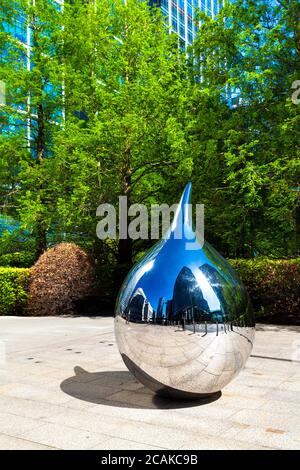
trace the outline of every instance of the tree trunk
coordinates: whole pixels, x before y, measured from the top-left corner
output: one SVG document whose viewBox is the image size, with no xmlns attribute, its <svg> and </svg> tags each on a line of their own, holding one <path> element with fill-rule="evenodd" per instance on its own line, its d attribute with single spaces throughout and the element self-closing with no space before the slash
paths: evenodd
<svg viewBox="0 0 300 470">
<path fill-rule="evenodd" d="M 300 198 L 298 198 L 298 201 L 296 206 L 294 210 L 294 215 L 295 233 L 295 256 L 298 256 L 300 253 Z"/>
<path fill-rule="evenodd" d="M 36 237 L 36 259 L 37 259 L 46 251 L 47 245 L 46 234 L 47 232 L 42 222 L 38 222 L 37 224 Z"/>
<path fill-rule="evenodd" d="M 46 148 L 45 114 L 43 102 L 43 81 L 41 77 L 39 83 L 39 87 L 37 109 L 37 126 L 36 149 L 37 159 L 36 164 L 41 166 L 45 158 Z M 36 221 L 36 256 L 37 258 L 47 249 L 47 238 L 46 240 L 47 229 L 42 214 L 38 214 Z M 38 51 L 39 46 L 38 41 L 37 24 L 35 14 L 32 21 L 33 27 L 33 47 Z M 43 194 L 43 182 L 39 182 L 38 189 L 40 193 L 40 200 L 43 206 L 45 205 Z M 40 61 L 39 51 L 37 57 Z"/>
<path fill-rule="evenodd" d="M 133 253 L 132 240 L 129 238 L 125 239 L 120 239 L 118 243 L 117 263 L 120 264 L 126 264 L 131 265 L 132 263 L 132 257 Z"/>
<path fill-rule="evenodd" d="M 42 103 L 39 103 L 37 110 L 37 138 L 36 142 L 37 156 L 37 165 L 42 165 L 45 157 L 45 150 L 46 146 L 45 137 L 44 111 Z M 47 246 L 47 238 L 46 240 L 47 229 L 42 215 L 38 213 L 36 221 L 36 254 L 37 258 L 46 250 Z M 39 186 L 40 196 L 40 200 L 43 205 L 45 205 L 43 194 L 43 182 Z"/>
</svg>

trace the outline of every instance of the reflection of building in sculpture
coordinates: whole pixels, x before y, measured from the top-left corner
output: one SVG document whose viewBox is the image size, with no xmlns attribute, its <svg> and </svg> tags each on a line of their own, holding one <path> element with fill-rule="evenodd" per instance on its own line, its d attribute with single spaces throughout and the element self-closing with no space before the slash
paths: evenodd
<svg viewBox="0 0 300 470">
<path fill-rule="evenodd" d="M 160 324 L 172 324 L 177 323 L 186 324 L 206 322 L 223 322 L 224 315 L 222 310 L 212 310 L 208 302 L 204 297 L 202 290 L 196 278 L 191 269 L 187 267 L 183 267 L 176 278 L 174 286 L 172 299 L 166 299 L 164 296 L 159 298 L 156 313 L 147 298 L 144 290 L 140 287 L 135 291 L 123 313 L 124 317 L 131 322 L 150 322 Z M 215 296 L 221 295 L 221 291 L 214 291 Z"/>
<path fill-rule="evenodd" d="M 210 311 L 207 301 L 204 299 L 202 291 L 195 277 L 190 269 L 184 266 L 179 273 L 174 284 L 173 297 L 173 306 L 171 314 L 170 321 L 180 321 L 184 320 L 185 322 L 190 323 L 194 321 L 198 322 L 204 320 L 208 315 Z"/>
<path fill-rule="evenodd" d="M 221 309 L 225 314 L 226 312 L 224 310 L 226 306 L 226 302 L 225 302 L 223 286 L 224 284 L 224 280 L 221 274 L 212 266 L 206 263 L 199 267 L 199 270 L 202 271 L 215 293 L 221 305 Z"/>
<path fill-rule="evenodd" d="M 210 264 L 206 263 L 199 267 L 199 269 L 205 276 L 216 295 L 220 303 L 220 310 L 214 313 L 212 317 L 214 321 L 219 323 L 226 322 L 230 316 L 230 311 L 233 303 L 231 298 L 228 298 L 228 295 L 226 293 L 226 284 L 225 280 L 221 274 Z M 232 285 L 228 292 L 229 296 L 233 295 Z"/>
<path fill-rule="evenodd" d="M 173 304 L 174 306 L 173 300 L 168 300 L 166 306 L 166 316 L 168 323 L 171 321 L 172 317 L 173 309 Z"/>
<path fill-rule="evenodd" d="M 163 322 L 166 317 L 166 307 L 167 301 L 164 297 L 160 297 L 159 300 L 157 310 L 156 319 L 156 323 L 163 323 Z"/>
<path fill-rule="evenodd" d="M 133 292 L 129 287 L 129 283 L 130 281 L 130 285 L 137 285 L 141 277 L 148 271 L 153 267 L 154 262 L 153 260 L 149 260 L 148 262 L 143 265 L 142 269 L 141 270 L 139 264 L 138 264 L 131 269 L 131 276 L 128 276 L 127 281 L 125 281 L 122 287 L 123 292 L 120 298 L 120 303 L 121 311 L 124 312 L 133 293 Z M 143 294 L 145 296 L 144 291 Z"/>
<path fill-rule="evenodd" d="M 173 301 L 172 299 L 168 300 L 163 297 L 162 296 L 159 300 L 158 304 L 156 317 L 155 319 L 156 323 L 164 323 L 168 322 L 169 323 L 172 317 L 173 313 Z"/>
<path fill-rule="evenodd" d="M 174 283 L 172 299 L 168 299 L 164 297 L 159 298 L 155 312 L 142 287 L 137 288 L 131 297 L 126 307 L 122 309 L 122 314 L 125 319 L 131 322 L 155 323 L 163 325 L 180 324 L 184 327 L 185 324 L 208 323 L 223 323 L 225 328 L 225 323 L 230 323 L 232 329 L 232 321 L 234 316 L 234 312 L 242 312 L 239 318 L 235 314 L 235 324 L 241 325 L 246 324 L 251 315 L 251 304 L 247 305 L 247 297 L 242 287 L 236 285 L 236 289 L 232 288 L 234 281 L 230 284 L 214 267 L 207 263 L 201 266 L 195 271 L 185 266 L 180 271 Z M 149 262 L 145 271 L 148 272 L 148 266 L 151 267 L 153 263 Z M 121 306 L 126 305 L 125 299 L 122 299 Z M 134 276 L 141 278 L 134 272 Z M 201 277 L 197 276 L 201 273 Z"/>
<path fill-rule="evenodd" d="M 142 288 L 138 288 L 133 295 L 127 308 L 126 307 L 125 315 L 128 320 L 134 322 L 148 322 L 153 319 L 153 309 L 151 305 L 148 301 Z"/>
</svg>

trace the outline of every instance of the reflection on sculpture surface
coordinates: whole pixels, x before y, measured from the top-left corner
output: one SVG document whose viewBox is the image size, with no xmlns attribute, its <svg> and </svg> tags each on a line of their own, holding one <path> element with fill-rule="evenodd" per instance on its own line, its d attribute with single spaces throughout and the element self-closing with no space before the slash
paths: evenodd
<svg viewBox="0 0 300 470">
<path fill-rule="evenodd" d="M 187 242 L 197 242 L 198 238 L 192 227 L 191 215 L 183 208 L 190 202 L 191 184 L 187 184 L 167 237 L 158 242 L 148 253 L 130 272 L 124 282 L 117 299 L 115 323 L 116 336 L 121 355 L 129 370 L 144 384 L 158 393 L 166 395 L 191 398 L 217 392 L 230 382 L 243 367 L 252 350 L 254 335 L 254 322 L 251 304 L 245 288 L 230 265 L 206 241 L 200 250 L 187 250 Z M 174 230 L 179 223 L 186 227 L 182 239 L 175 239 Z"/>
</svg>

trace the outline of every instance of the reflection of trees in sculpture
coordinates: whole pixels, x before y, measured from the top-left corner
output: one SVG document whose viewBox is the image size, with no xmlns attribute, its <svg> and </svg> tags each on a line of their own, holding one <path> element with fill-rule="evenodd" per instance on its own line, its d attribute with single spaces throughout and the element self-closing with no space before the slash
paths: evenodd
<svg viewBox="0 0 300 470">
<path fill-rule="evenodd" d="M 219 274 L 220 278 L 220 285 L 223 286 L 227 285 L 231 286 L 240 286 L 240 280 L 237 274 L 229 263 L 227 263 L 225 259 L 218 253 L 216 251 L 213 247 L 206 242 L 205 244 L 206 252 L 206 256 L 211 263 L 211 268 L 215 270 Z M 225 261 L 222 264 L 222 269 L 221 273 L 212 266 L 218 266 L 220 263 L 220 258 Z M 202 266 L 210 266 L 207 262 Z M 203 267 L 201 266 L 200 270 Z"/>
<path fill-rule="evenodd" d="M 199 268 L 205 275 L 215 292 L 222 306 L 222 310 L 224 317 L 223 322 L 232 322 L 234 318 L 237 324 L 237 312 L 241 312 L 241 316 L 247 309 L 248 312 L 247 304 L 249 302 L 247 293 L 243 285 L 239 281 L 237 275 L 229 263 L 226 262 L 222 263 L 222 270 L 221 272 L 215 269 L 212 265 L 218 266 L 220 262 L 220 258 L 223 259 L 219 253 L 210 245 L 206 241 L 205 246 L 205 253 L 212 266 L 206 263 Z M 251 316 L 251 311 L 245 321 L 252 323 Z"/>
<path fill-rule="evenodd" d="M 248 296 L 243 285 L 237 283 L 231 273 L 231 267 L 221 272 L 222 274 L 212 266 L 207 263 L 199 267 L 209 282 L 220 302 L 222 308 L 223 318 L 222 322 L 232 322 L 234 318 L 236 323 L 241 323 L 241 326 L 252 323 L 251 318 L 252 318 L 251 305 L 249 301 Z M 240 317 L 237 317 L 237 312 L 240 312 Z"/>
</svg>

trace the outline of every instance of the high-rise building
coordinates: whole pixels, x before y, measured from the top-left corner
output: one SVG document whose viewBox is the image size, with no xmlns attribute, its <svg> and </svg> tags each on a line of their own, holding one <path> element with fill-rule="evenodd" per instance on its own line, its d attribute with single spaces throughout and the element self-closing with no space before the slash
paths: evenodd
<svg viewBox="0 0 300 470">
<path fill-rule="evenodd" d="M 34 61 L 32 52 L 33 36 L 32 28 L 26 17 L 26 13 L 16 6 L 14 13 L 12 22 L 7 22 L 0 9 L 0 22 L 2 19 L 2 30 L 7 33 L 13 38 L 17 40 L 16 45 L 16 49 L 18 46 L 18 61 L 21 67 L 31 71 L 34 65 Z M 35 132 L 35 113 L 31 112 L 29 118 L 28 111 L 30 108 L 30 96 L 28 95 L 26 100 L 19 101 L 13 93 L 8 93 L 9 86 L 5 82 L 0 80 L 0 107 L 4 105 L 11 107 L 17 113 L 17 117 L 12 113 L 9 117 L 5 125 L 2 125 L 0 131 L 3 133 L 8 133 L 15 132 L 17 128 L 26 128 L 27 137 L 29 142 L 33 140 Z M 60 108 L 53 113 L 51 117 L 54 123 L 60 121 L 64 111 Z M 47 0 L 59 11 L 62 7 L 64 0 Z M 4 61 L 9 60 L 9 55 L 4 47 L 0 54 L 0 58 Z M 47 88 L 43 91 L 51 96 L 58 91 L 54 90 L 51 84 L 48 84 Z M 28 5 L 34 4 L 35 0 L 28 0 Z"/>
<path fill-rule="evenodd" d="M 162 12 L 166 19 L 166 23 L 172 31 L 178 34 L 180 48 L 184 48 L 191 44 L 195 38 L 199 25 L 197 18 L 197 11 L 201 11 L 214 18 L 218 13 L 224 4 L 224 0 L 147 0 L 151 6 L 156 5 L 161 8 Z M 30 109 L 30 97 L 18 103 L 13 99 L 10 100 L 7 91 L 8 88 L 6 83 L 0 80 L 0 108 L 4 105 L 12 106 L 18 113 L 18 117 L 11 115 L 7 123 L 1 126 L 0 132 L 11 132 L 18 128 L 25 127 L 29 143 L 34 137 L 35 117 L 31 111 L 30 120 L 28 116 L 28 109 Z M 20 42 L 20 49 L 22 56 L 20 61 L 28 71 L 32 70 L 34 61 L 31 54 L 32 44 L 32 29 L 28 23 L 26 16 L 23 11 L 17 11 L 14 17 L 14 21 L 11 25 L 4 22 L 4 30 Z M 60 122 L 63 117 L 64 111 L 62 106 L 52 114 L 51 118 L 53 122 Z M 61 9 L 65 0 L 47 0 L 51 3 L 58 9 Z M 48 88 L 45 92 L 51 97 L 53 87 L 49 83 Z M 33 3 L 34 5 L 35 0 L 28 0 L 28 4 Z M 56 89 L 54 93 L 60 93 Z"/>
<path fill-rule="evenodd" d="M 150 0 L 150 4 L 155 4 L 161 7 L 163 13 L 167 19 L 167 23 L 172 30 L 173 31 L 178 34 L 180 45 L 183 47 L 191 44 L 195 38 L 199 25 L 196 20 L 197 11 L 202 11 L 214 19 L 224 4 L 224 0 Z"/>
</svg>

